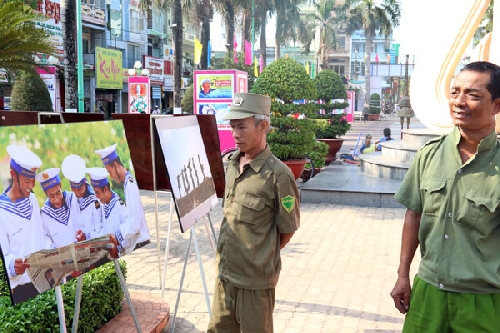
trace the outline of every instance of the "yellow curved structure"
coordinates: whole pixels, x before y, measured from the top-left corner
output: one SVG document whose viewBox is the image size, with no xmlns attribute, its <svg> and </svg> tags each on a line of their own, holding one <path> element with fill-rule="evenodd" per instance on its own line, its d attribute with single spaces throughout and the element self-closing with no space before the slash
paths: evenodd
<svg viewBox="0 0 500 333">
<path fill-rule="evenodd" d="M 418 3 L 424 8 L 430 8 L 423 20 L 418 32 L 414 37 L 421 39 L 414 41 L 426 49 L 425 53 L 418 54 L 418 61 L 412 73 L 410 91 L 412 107 L 420 121 L 429 129 L 442 130 L 454 127 L 449 113 L 448 102 L 451 81 L 455 73 L 456 68 L 468 46 L 489 5 L 490 0 L 425 0 Z M 491 52 L 489 50 L 500 50 L 499 40 L 494 41 L 494 32 L 481 46 L 481 51 L 477 53 L 478 60 L 488 60 L 500 64 L 500 61 L 494 61 L 490 55 L 496 52 L 497 58 L 499 51 Z M 499 6 L 495 5 L 494 17 L 500 20 Z"/>
</svg>

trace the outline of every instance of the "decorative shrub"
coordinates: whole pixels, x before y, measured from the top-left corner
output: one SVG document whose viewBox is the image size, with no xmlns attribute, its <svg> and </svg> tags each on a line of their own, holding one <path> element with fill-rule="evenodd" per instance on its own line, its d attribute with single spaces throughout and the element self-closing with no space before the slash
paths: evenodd
<svg viewBox="0 0 500 333">
<path fill-rule="evenodd" d="M 278 159 L 283 160 L 301 159 L 310 154 L 315 149 L 314 121 L 310 119 L 296 119 L 292 117 L 273 117 L 271 123 L 272 127 L 268 136 L 268 142 L 271 151 Z"/>
<path fill-rule="evenodd" d="M 194 112 L 194 103 L 193 96 L 194 86 L 190 85 L 186 90 L 181 100 L 181 108 L 183 112 L 188 112 L 186 113 L 193 114 Z"/>
<path fill-rule="evenodd" d="M 283 116 L 296 113 L 304 114 L 309 117 L 316 112 L 316 106 L 310 103 L 302 104 L 295 104 L 294 101 L 304 101 L 308 102 L 317 99 L 317 93 L 313 82 L 305 70 L 304 66 L 292 59 L 286 58 L 281 58 L 268 65 L 257 79 L 251 90 L 252 93 L 267 95 L 272 99 L 271 111 L 273 116 Z"/>
<path fill-rule="evenodd" d="M 369 105 L 369 109 L 371 114 L 380 114 L 381 110 L 381 107 L 380 102 L 381 98 L 379 94 L 375 93 L 370 96 Z"/>
<path fill-rule="evenodd" d="M 324 101 L 329 102 L 334 99 L 347 99 L 347 94 L 346 89 L 339 75 L 335 71 L 331 70 L 323 70 L 316 75 L 313 81 L 317 91 L 319 99 Z"/>
<path fill-rule="evenodd" d="M 315 132 L 316 138 L 321 139 L 337 139 L 341 136 L 345 135 L 347 131 L 352 127 L 345 119 L 343 114 L 329 114 L 327 115 L 318 115 L 316 121 L 318 126 L 315 126 Z"/>
<path fill-rule="evenodd" d="M 49 92 L 45 84 L 39 75 L 35 76 L 32 74 L 26 72 L 16 77 L 15 83 L 12 90 L 10 109 L 18 111 L 44 111 L 48 112 L 53 111 L 53 107 Z"/>
<path fill-rule="evenodd" d="M 101 266 L 87 273 L 83 277 L 80 314 L 78 328 L 78 332 L 89 333 L 94 332 L 121 311 L 121 302 L 124 296 L 113 262 Z M 10 295 L 4 269 L 0 269 L 0 332 L 8 333 L 27 332 L 52 332 L 56 333 L 60 331 L 56 299 L 54 289 L 50 290 L 22 303 L 11 306 Z M 78 279 L 74 279 L 61 286 L 64 302 L 66 323 L 66 327 L 71 330 L 74 313 L 74 303 Z M 126 261 L 120 261 L 121 272 L 126 276 Z M 2 268 L 4 263 L 0 261 Z"/>
<path fill-rule="evenodd" d="M 325 165 L 325 161 L 327 153 L 328 153 L 329 147 L 326 143 L 316 141 L 314 145 L 314 149 L 306 156 L 313 162 L 315 168 L 323 168 Z M 311 168 L 311 163 L 307 163 L 304 168 Z"/>
</svg>

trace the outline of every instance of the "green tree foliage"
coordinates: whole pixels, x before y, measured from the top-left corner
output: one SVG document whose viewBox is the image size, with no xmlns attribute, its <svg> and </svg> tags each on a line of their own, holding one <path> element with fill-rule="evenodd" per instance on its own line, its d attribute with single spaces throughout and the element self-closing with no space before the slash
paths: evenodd
<svg viewBox="0 0 500 333">
<path fill-rule="evenodd" d="M 270 96 L 273 101 L 272 108 L 273 115 L 277 116 L 282 115 L 282 116 L 297 112 L 306 114 L 306 116 L 312 115 L 316 113 L 316 108 L 314 104 L 306 104 L 300 105 L 292 103 L 296 100 L 315 100 L 317 97 L 317 92 L 313 82 L 307 73 L 303 65 L 292 59 L 286 58 L 281 58 L 271 63 L 261 74 L 257 79 L 251 91 L 253 93 L 261 94 Z"/>
<path fill-rule="evenodd" d="M 330 101 L 333 99 L 347 99 L 347 94 L 346 89 L 339 75 L 335 71 L 331 70 L 323 70 L 317 74 L 313 80 L 318 94 L 318 98 L 324 101 Z"/>
<path fill-rule="evenodd" d="M 186 89 L 185 93 L 182 98 L 181 103 L 181 108 L 183 112 L 187 112 L 193 114 L 194 108 L 193 94 L 194 90 L 194 87 L 195 86 L 191 85 Z"/>
<path fill-rule="evenodd" d="M 20 1 L 8 1 L 4 0 L 0 2 L 0 68 L 3 68 L 10 73 L 17 70 L 22 70 L 36 73 L 35 69 L 36 65 L 33 56 L 35 52 L 50 54 L 54 52 L 54 48 L 50 41 L 50 34 L 44 29 L 36 26 L 35 21 L 45 21 L 45 16 L 38 14 L 28 5 Z"/>
<path fill-rule="evenodd" d="M 45 84 L 37 73 L 36 75 L 29 72 L 24 72 L 17 77 L 12 91 L 11 100 L 11 109 L 19 111 L 44 111 L 49 112 L 53 110 L 53 107 L 50 95 Z"/>
</svg>

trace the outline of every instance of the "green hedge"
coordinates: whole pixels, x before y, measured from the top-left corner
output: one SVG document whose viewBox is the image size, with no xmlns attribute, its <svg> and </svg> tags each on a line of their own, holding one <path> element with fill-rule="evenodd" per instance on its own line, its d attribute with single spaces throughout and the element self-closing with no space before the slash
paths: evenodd
<svg viewBox="0 0 500 333">
<path fill-rule="evenodd" d="M 78 332 L 94 332 L 121 311 L 121 302 L 124 296 L 113 262 L 101 266 L 85 274 L 83 280 L 81 304 L 78 328 Z M 54 289 L 50 290 L 22 303 L 12 306 L 4 269 L 0 269 L 0 332 L 6 333 L 29 332 L 60 332 L 59 321 Z M 61 286 L 64 301 L 66 326 L 69 332 L 72 326 L 77 278 Z M 126 261 L 120 261 L 121 270 L 126 277 Z"/>
</svg>

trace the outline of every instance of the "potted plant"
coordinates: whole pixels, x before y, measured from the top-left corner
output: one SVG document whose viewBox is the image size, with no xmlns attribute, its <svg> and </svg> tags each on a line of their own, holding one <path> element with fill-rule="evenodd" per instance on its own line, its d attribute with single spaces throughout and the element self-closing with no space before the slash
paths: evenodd
<svg viewBox="0 0 500 333">
<path fill-rule="evenodd" d="M 351 126 L 345 119 L 344 114 L 330 114 L 326 115 L 318 115 L 318 119 L 314 120 L 318 123 L 315 127 L 315 133 L 317 140 L 328 144 L 329 148 L 328 153 L 326 157 L 326 165 L 328 165 L 336 159 L 336 153 L 341 149 L 344 139 L 340 138 L 341 136 L 345 135 Z"/>
<path fill-rule="evenodd" d="M 271 129 L 268 135 L 267 141 L 271 151 L 277 158 L 281 160 L 291 168 L 296 180 L 300 177 L 305 165 L 310 161 L 306 157 L 315 149 L 315 136 L 313 128 L 314 126 L 313 120 L 309 119 L 299 119 L 288 117 L 273 117 L 271 121 Z"/>
<path fill-rule="evenodd" d="M 310 119 L 296 119 L 295 115 L 304 115 L 306 118 L 316 113 L 316 104 L 308 102 L 317 98 L 315 86 L 303 66 L 293 59 L 281 58 L 268 65 L 255 82 L 251 92 L 270 96 L 272 100 L 271 109 L 271 130 L 268 136 L 268 142 L 271 152 L 291 168 L 297 180 L 308 160 L 305 158 L 313 151 L 315 146 L 314 121 Z"/>
<path fill-rule="evenodd" d="M 326 159 L 326 166 L 336 159 L 336 154 L 340 149 L 344 141 L 339 137 L 343 135 L 350 129 L 350 125 L 343 118 L 344 114 L 335 114 L 340 110 L 344 109 L 349 105 L 345 101 L 347 94 L 345 87 L 340 76 L 334 70 L 323 70 L 315 76 L 314 83 L 318 93 L 319 101 L 317 105 L 317 114 L 313 117 L 317 119 L 317 125 L 315 129 L 316 138 L 320 141 L 325 142 L 329 147 L 328 153 Z"/>
<path fill-rule="evenodd" d="M 375 93 L 370 96 L 369 107 L 370 114 L 368 115 L 368 119 L 371 120 L 379 120 L 380 116 L 381 108 L 381 98 L 379 94 Z"/>
</svg>

